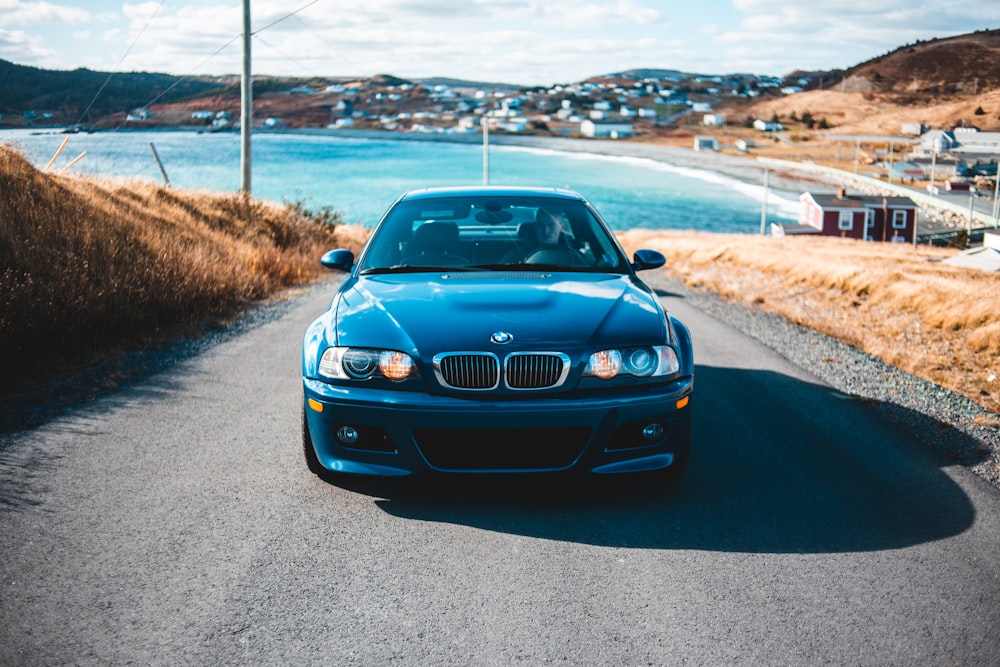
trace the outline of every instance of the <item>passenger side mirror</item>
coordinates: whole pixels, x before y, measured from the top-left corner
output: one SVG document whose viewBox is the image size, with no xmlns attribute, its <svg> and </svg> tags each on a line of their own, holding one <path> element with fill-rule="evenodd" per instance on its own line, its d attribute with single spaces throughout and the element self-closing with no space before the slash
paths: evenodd
<svg viewBox="0 0 1000 667">
<path fill-rule="evenodd" d="M 638 271 L 658 268 L 662 266 L 666 263 L 666 259 L 664 255 L 657 251 L 649 249 L 640 249 L 635 252 L 632 265 L 634 270 Z"/>
</svg>

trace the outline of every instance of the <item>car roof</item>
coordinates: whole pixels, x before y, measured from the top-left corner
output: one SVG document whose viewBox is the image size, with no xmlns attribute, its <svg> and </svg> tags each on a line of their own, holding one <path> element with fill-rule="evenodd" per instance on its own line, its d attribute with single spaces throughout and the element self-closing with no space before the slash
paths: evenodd
<svg viewBox="0 0 1000 667">
<path fill-rule="evenodd" d="M 400 197 L 398 201 L 407 201 L 448 197 L 491 196 L 507 196 L 522 197 L 527 196 L 569 200 L 585 201 L 584 197 L 575 191 L 564 189 L 540 187 L 512 186 L 459 186 L 457 187 L 438 187 L 417 189 L 406 192 Z"/>
</svg>

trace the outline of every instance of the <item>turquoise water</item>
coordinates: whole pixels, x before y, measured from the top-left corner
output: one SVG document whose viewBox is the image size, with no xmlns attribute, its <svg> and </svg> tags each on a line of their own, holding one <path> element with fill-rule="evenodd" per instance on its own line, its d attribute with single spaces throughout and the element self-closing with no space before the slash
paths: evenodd
<svg viewBox="0 0 1000 667">
<path fill-rule="evenodd" d="M 296 134 L 254 134 L 251 185 L 254 196 L 277 201 L 304 201 L 308 207 L 333 206 L 349 221 L 373 226 L 396 196 L 411 188 L 451 185 L 477 185 L 483 183 L 483 157 L 481 145 L 382 139 L 357 139 Z M 492 145 L 489 156 L 491 185 L 536 185 L 574 189 L 589 199 L 613 228 L 688 229 L 716 232 L 758 233 L 764 188 L 710 172 L 680 168 L 650 160 Z M 0 131 L 0 142 L 17 144 L 34 164 L 44 168 L 67 135 L 70 142 L 52 168 L 56 172 L 85 151 L 85 157 L 68 169 L 73 172 L 163 182 L 149 145 L 153 142 L 173 187 L 235 192 L 240 186 L 240 139 L 236 133 L 202 134 L 191 132 L 123 132 L 68 135 L 25 131 Z M 796 221 L 798 202 L 768 193 L 768 221 Z"/>
</svg>

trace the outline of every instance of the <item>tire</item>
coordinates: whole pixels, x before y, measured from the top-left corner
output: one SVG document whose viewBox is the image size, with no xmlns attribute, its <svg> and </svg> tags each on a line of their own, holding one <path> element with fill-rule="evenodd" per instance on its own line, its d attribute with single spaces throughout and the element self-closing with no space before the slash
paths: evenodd
<svg viewBox="0 0 1000 667">
<path fill-rule="evenodd" d="M 305 405 L 303 405 L 302 410 L 301 429 L 303 452 L 307 467 L 314 474 L 327 481 L 331 473 L 322 466 L 316 454 L 306 418 Z"/>
</svg>

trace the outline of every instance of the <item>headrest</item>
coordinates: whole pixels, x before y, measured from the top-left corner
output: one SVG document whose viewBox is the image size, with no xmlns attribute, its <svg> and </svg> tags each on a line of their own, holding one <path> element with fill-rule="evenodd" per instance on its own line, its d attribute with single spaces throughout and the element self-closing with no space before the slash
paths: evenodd
<svg viewBox="0 0 1000 667">
<path fill-rule="evenodd" d="M 458 240 L 458 228 L 456 224 L 452 222 L 428 222 L 423 224 L 415 230 L 413 242 L 422 249 L 437 249 L 454 247 Z"/>
<path fill-rule="evenodd" d="M 523 241 L 533 240 L 535 237 L 534 230 L 537 223 L 534 221 L 528 221 L 518 224 L 517 235 L 518 240 Z"/>
</svg>

